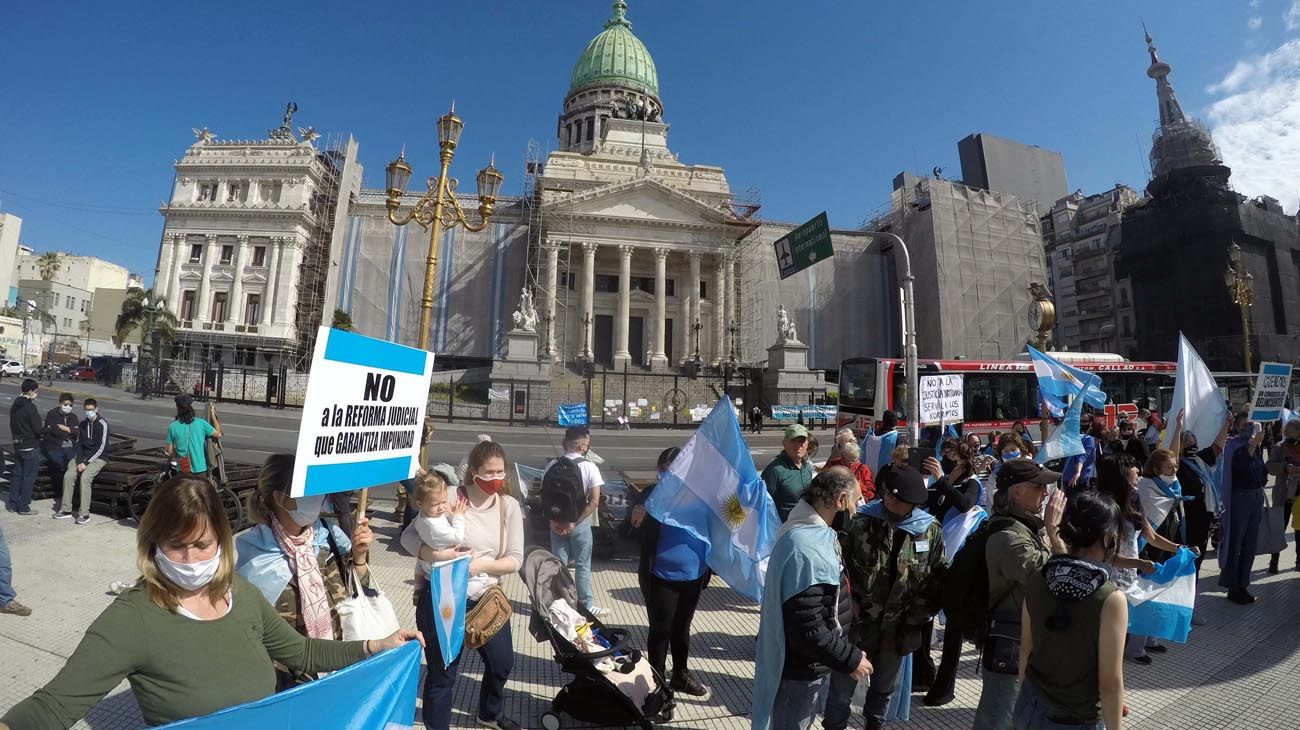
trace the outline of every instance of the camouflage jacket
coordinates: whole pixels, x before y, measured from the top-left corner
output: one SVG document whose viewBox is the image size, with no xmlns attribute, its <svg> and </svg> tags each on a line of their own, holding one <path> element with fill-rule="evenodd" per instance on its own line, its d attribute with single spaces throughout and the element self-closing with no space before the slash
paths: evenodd
<svg viewBox="0 0 1300 730">
<path fill-rule="evenodd" d="M 854 518 L 847 531 L 840 535 L 844 560 L 851 586 L 855 616 L 850 635 L 855 644 L 873 658 L 880 652 L 905 655 L 920 647 L 923 631 L 928 630 L 932 618 L 940 609 L 942 583 L 947 566 L 940 523 L 919 508 L 905 522 L 915 524 L 916 535 L 866 511 L 883 509 L 879 503 L 872 503 Z"/>
<path fill-rule="evenodd" d="M 317 557 L 329 603 L 334 640 L 342 639 L 341 622 L 336 608 L 338 603 L 350 597 L 352 560 L 350 553 L 341 555 L 345 563 L 341 570 L 329 545 L 319 549 Z M 306 628 L 300 613 L 299 589 L 296 576 L 289 581 L 274 604 L 276 612 L 300 634 L 306 635 Z M 272 661 L 277 671 L 278 691 L 311 680 L 309 675 L 293 675 L 281 663 Z M 367 573 L 361 580 L 361 587 L 368 589 L 372 588 L 371 574 Z"/>
</svg>

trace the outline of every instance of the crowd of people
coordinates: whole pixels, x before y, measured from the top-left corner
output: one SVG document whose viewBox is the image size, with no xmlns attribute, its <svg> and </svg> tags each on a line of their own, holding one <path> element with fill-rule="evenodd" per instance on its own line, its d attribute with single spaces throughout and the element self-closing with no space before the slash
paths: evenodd
<svg viewBox="0 0 1300 730">
<path fill-rule="evenodd" d="M 1276 476 L 1271 501 L 1291 511 L 1300 477 L 1300 422 L 1288 423 L 1268 446 L 1263 428 L 1238 415 L 1203 449 L 1178 416 L 1168 450 L 1123 421 L 1112 433 L 1084 419 L 1085 452 L 1056 471 L 1029 458 L 1037 446 L 1027 430 L 935 440 L 922 456 L 903 445 L 875 472 L 852 432 L 840 432 L 821 467 L 808 458 L 809 431 L 799 423 L 784 429 L 781 452 L 760 473 L 781 523 L 769 560 L 760 611 L 752 718 L 754 728 L 808 728 L 819 714 L 827 730 L 846 728 L 857 709 L 870 729 L 907 715 L 906 696 L 917 692 L 930 707 L 950 703 L 965 641 L 979 645 L 981 693 L 973 727 L 987 729 L 1053 727 L 1122 728 L 1124 720 L 1124 661 L 1148 664 L 1166 648 L 1149 637 L 1129 634 L 1124 588 L 1184 545 L 1203 559 L 1217 514 L 1226 506 L 1221 581 L 1233 603 L 1251 604 L 1250 573 L 1265 512 L 1267 479 Z M 487 437 L 475 444 L 459 468 L 437 463 L 411 481 L 400 546 L 414 560 L 416 628 L 365 641 L 346 641 L 337 606 L 348 597 L 378 589 L 368 564 L 374 535 L 365 515 L 343 524 L 323 496 L 290 497 L 294 456 L 269 456 L 247 501 L 254 527 L 234 537 L 204 460 L 205 442 L 221 431 L 196 415 L 183 395 L 166 438 L 178 475 L 158 489 L 138 527 L 135 577 L 88 628 L 84 639 L 53 680 L 4 714 L 0 728 L 68 728 L 124 678 L 131 684 L 146 723 L 161 724 L 262 698 L 411 640 L 424 646 L 423 719 L 426 728 L 450 727 L 463 654 L 446 661 L 436 640 L 428 574 L 433 562 L 469 556 L 467 612 L 524 563 L 524 506 L 510 493 L 506 449 Z M 658 521 L 645 507 L 655 484 L 632 496 L 625 532 L 639 544 L 638 582 L 647 613 L 647 661 L 675 692 L 704 698 L 710 691 L 689 669 L 692 620 L 711 576 L 708 544 L 688 530 Z M 85 420 L 75 418 L 69 393 L 42 419 L 34 416 L 35 382 L 10 413 L 18 451 L 38 449 L 68 477 L 59 507 L 74 507 L 71 483 L 93 480 L 92 463 L 103 460 L 108 427 L 92 398 L 84 401 Z M 592 528 L 604 483 L 583 426 L 566 430 L 562 452 L 543 471 L 570 477 L 579 494 L 574 520 L 549 520 L 550 549 L 575 574 L 578 601 L 589 616 L 602 615 L 591 584 Z M 505 691 L 517 657 L 509 622 L 474 648 L 484 663 L 475 717 L 479 726 L 509 730 L 521 726 L 505 714 Z M 26 616 L 11 591 L 6 550 L 0 557 L 0 610 Z M 1209 470 L 1221 460 L 1231 473 L 1230 504 L 1218 506 Z M 25 465 L 16 467 L 10 510 L 30 514 Z M 934 663 L 935 618 L 947 612 L 939 663 Z M 671 447 L 657 457 L 660 475 L 670 469 L 680 450 Z M 952 603 L 954 585 L 974 608 Z M 957 616 L 975 612 L 977 627 Z"/>
</svg>

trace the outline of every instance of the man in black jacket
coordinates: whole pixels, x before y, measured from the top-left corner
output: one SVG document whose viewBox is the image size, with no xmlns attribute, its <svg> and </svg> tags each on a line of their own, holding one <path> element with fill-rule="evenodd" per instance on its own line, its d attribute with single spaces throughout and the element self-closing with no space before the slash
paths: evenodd
<svg viewBox="0 0 1300 730">
<path fill-rule="evenodd" d="M 1136 435 L 1134 423 L 1126 419 L 1118 423 L 1118 439 L 1111 444 L 1112 453 L 1117 454 L 1123 453 L 1133 457 L 1141 465 L 1145 464 L 1149 455 L 1147 447 L 1143 440 Z"/>
<path fill-rule="evenodd" d="M 817 712 L 816 700 L 827 675 L 834 671 L 860 679 L 873 670 L 865 654 L 850 641 L 846 632 L 852 621 L 852 602 L 848 583 L 834 530 L 845 525 L 860 496 L 857 480 L 846 468 L 833 467 L 816 476 L 781 528 L 766 577 L 759 638 L 758 664 L 755 688 L 754 727 L 775 730 L 807 730 Z"/>
<path fill-rule="evenodd" d="M 69 464 L 64 474 L 62 496 L 60 503 L 64 508 L 71 508 L 74 489 L 80 479 L 80 487 L 77 491 L 79 507 L 74 523 L 81 525 L 89 521 L 91 487 L 94 479 L 107 463 L 109 426 L 98 412 L 97 402 L 93 397 L 84 400 L 84 418 L 76 432 L 76 453 L 74 461 Z M 72 517 L 72 511 L 60 511 L 55 514 L 56 519 Z"/>
<path fill-rule="evenodd" d="M 75 457 L 75 441 L 79 418 L 72 412 L 75 401 L 71 393 L 64 392 L 59 395 L 59 405 L 49 410 L 45 416 L 41 449 L 46 461 L 49 465 L 49 472 L 52 478 L 60 478 L 66 471 L 67 466 Z M 53 511 L 55 515 L 60 514 L 61 506 L 56 500 Z"/>
<path fill-rule="evenodd" d="M 13 441 L 14 459 L 6 505 L 8 511 L 27 516 L 36 514 L 31 508 L 31 500 L 39 465 L 39 453 L 38 448 L 44 424 L 33 400 L 38 396 L 38 382 L 29 378 L 23 381 L 21 387 L 22 393 L 12 403 L 10 417 L 10 428 Z"/>
</svg>

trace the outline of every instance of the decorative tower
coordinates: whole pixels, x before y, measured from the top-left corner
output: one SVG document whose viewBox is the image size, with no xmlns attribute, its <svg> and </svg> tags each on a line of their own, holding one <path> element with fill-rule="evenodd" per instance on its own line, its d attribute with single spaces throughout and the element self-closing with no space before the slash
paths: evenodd
<svg viewBox="0 0 1300 730">
<path fill-rule="evenodd" d="M 1186 171 L 1198 177 L 1213 179 L 1226 186 L 1230 171 L 1223 164 L 1221 155 L 1211 136 L 1201 123 L 1186 116 L 1168 79 L 1171 69 L 1170 65 L 1160 60 L 1151 37 L 1143 28 L 1151 62 L 1146 74 L 1156 82 L 1160 126 L 1154 134 L 1150 156 L 1153 192 L 1161 187 L 1171 172 Z"/>
</svg>

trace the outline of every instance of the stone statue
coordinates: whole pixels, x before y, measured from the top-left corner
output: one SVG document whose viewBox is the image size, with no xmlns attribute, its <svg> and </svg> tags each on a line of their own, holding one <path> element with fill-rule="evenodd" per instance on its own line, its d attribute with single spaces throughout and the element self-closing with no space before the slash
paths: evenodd
<svg viewBox="0 0 1300 730">
<path fill-rule="evenodd" d="M 535 332 L 538 317 L 534 306 L 532 294 L 526 286 L 521 291 L 519 307 L 513 314 L 513 319 L 516 329 L 528 332 Z"/>
<path fill-rule="evenodd" d="M 196 144 L 206 144 L 212 142 L 215 137 L 214 133 L 210 131 L 206 126 L 201 129 L 196 128 L 192 130 L 196 137 Z"/>
<path fill-rule="evenodd" d="M 287 105 L 283 119 L 283 127 L 287 129 L 291 128 L 292 116 L 298 109 L 298 108 L 295 102 L 290 101 Z"/>
<path fill-rule="evenodd" d="M 320 137 L 320 135 L 314 128 L 314 126 L 309 126 L 305 128 L 299 128 L 298 131 L 302 139 L 302 144 L 309 144 Z"/>
<path fill-rule="evenodd" d="M 798 342 L 796 326 L 793 320 L 788 321 L 784 339 L 788 342 Z"/>
</svg>

